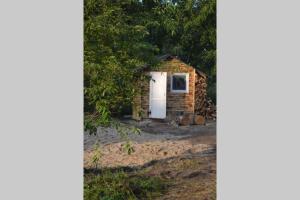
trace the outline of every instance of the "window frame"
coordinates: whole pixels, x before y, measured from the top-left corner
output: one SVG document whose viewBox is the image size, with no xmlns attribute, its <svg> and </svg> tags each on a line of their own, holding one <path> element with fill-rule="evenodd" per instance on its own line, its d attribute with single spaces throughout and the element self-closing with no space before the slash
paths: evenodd
<svg viewBox="0 0 300 200">
<path fill-rule="evenodd" d="M 171 92 L 174 93 L 189 93 L 189 73 L 173 73 L 171 76 Z M 186 83 L 186 89 L 184 90 L 174 90 L 173 87 L 173 78 L 174 76 L 178 76 L 178 75 L 182 76 L 185 75 Z"/>
</svg>

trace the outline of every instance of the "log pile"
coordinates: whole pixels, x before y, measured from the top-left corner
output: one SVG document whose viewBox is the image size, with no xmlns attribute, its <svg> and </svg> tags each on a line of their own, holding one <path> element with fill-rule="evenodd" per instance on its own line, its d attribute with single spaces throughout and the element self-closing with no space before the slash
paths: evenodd
<svg viewBox="0 0 300 200">
<path fill-rule="evenodd" d="M 206 110 L 206 102 L 207 92 L 206 94 L 207 85 L 206 76 L 203 74 L 198 74 L 197 72 L 195 80 L 195 114 L 205 116 Z"/>
<path fill-rule="evenodd" d="M 216 107 L 212 101 L 213 100 L 208 99 L 207 96 L 207 79 L 204 73 L 199 72 L 196 74 L 195 85 L 195 115 L 203 116 L 206 120 L 216 120 Z M 199 120 L 199 124 L 200 122 L 202 120 Z"/>
<path fill-rule="evenodd" d="M 194 124 L 199 125 L 205 125 L 205 117 L 201 115 L 195 115 L 194 118 Z"/>
<path fill-rule="evenodd" d="M 216 120 L 216 107 L 212 101 L 213 100 L 207 100 L 206 105 L 206 115 L 205 113 L 206 119 L 211 120 Z"/>
</svg>

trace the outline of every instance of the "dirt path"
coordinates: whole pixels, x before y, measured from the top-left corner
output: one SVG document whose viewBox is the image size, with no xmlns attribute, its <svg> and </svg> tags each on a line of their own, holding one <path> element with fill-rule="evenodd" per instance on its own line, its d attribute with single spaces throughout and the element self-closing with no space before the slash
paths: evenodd
<svg viewBox="0 0 300 200">
<path fill-rule="evenodd" d="M 103 167 L 114 167 L 127 166 L 131 167 L 136 166 L 140 166 L 154 160 L 160 160 L 175 157 L 196 154 L 210 149 L 215 148 L 215 122 L 210 123 L 205 126 L 199 126 L 177 127 L 168 124 L 156 122 L 148 122 L 150 123 L 133 124 L 139 127 L 142 131 L 141 135 L 130 135 L 130 138 L 134 151 L 130 156 L 123 149 L 124 142 L 117 132 L 111 128 L 99 130 L 96 136 L 85 135 L 84 142 L 85 151 L 84 152 L 84 168 L 92 168 L 93 166 L 92 158 L 95 154 L 93 147 L 98 140 L 101 150 L 101 161 L 100 165 Z"/>
<path fill-rule="evenodd" d="M 207 154 L 201 154 L 190 156 L 181 157 L 173 158 L 169 160 L 160 162 L 146 168 L 146 174 L 152 176 L 156 176 L 160 177 L 169 182 L 168 188 L 166 192 L 163 196 L 157 199 L 164 200 L 174 200 L 172 199 L 181 200 L 216 200 L 216 161 L 215 152 L 214 150 Z"/>
<path fill-rule="evenodd" d="M 113 129 L 100 130 L 96 136 L 85 135 L 84 142 L 85 147 L 84 158 L 84 165 L 87 170 L 93 168 L 92 160 L 94 153 L 93 146 L 97 140 L 101 146 L 101 167 L 131 167 L 131 175 L 142 174 L 148 176 L 152 176 L 159 177 L 167 182 L 168 186 L 166 192 L 158 199 L 163 200 L 216 200 L 216 122 L 209 123 L 205 126 L 176 127 L 172 125 L 158 122 L 145 122 L 133 124 L 142 130 L 141 135 L 129 135 L 135 152 L 130 155 L 126 154 L 121 148 L 124 143 L 117 132 Z M 127 122 L 126 123 L 132 124 L 135 122 Z"/>
</svg>

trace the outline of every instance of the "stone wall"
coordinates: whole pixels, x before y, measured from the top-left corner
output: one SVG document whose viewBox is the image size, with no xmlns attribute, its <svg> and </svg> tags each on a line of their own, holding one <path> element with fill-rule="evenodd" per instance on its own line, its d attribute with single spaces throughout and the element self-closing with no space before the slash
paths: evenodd
<svg viewBox="0 0 300 200">
<path fill-rule="evenodd" d="M 194 113 L 194 109 L 195 103 L 194 105 L 195 85 L 195 69 L 176 59 L 173 59 L 172 61 L 166 62 L 163 68 L 168 72 L 167 83 L 167 118 L 170 120 L 177 120 L 178 117 L 184 115 L 191 115 Z M 189 92 L 187 93 L 177 93 L 171 92 L 171 80 L 173 73 L 189 73 Z"/>
<path fill-rule="evenodd" d="M 166 102 L 167 106 L 167 120 L 176 120 L 179 116 L 186 115 L 193 115 L 195 110 L 195 81 L 196 73 L 194 68 L 184 63 L 178 59 L 174 58 L 170 60 L 165 61 L 161 64 L 157 70 L 151 70 L 156 71 L 167 72 L 167 98 Z M 148 118 L 149 106 L 149 91 L 150 87 L 149 85 L 149 81 L 145 81 L 139 85 L 141 85 L 141 95 L 137 95 L 134 102 L 133 117 L 138 120 L 142 118 Z M 171 92 L 171 78 L 173 73 L 189 73 L 189 93 L 175 93 Z M 150 72 L 144 72 L 148 74 Z"/>
</svg>

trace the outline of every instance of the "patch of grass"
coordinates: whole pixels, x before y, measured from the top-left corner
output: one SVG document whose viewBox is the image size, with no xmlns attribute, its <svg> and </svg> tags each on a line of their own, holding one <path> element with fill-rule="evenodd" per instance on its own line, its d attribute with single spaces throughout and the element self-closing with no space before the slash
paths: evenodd
<svg viewBox="0 0 300 200">
<path fill-rule="evenodd" d="M 89 174 L 85 175 L 84 180 L 84 200 L 127 200 L 148 199 L 152 199 L 161 195 L 165 189 L 166 185 L 160 178 L 156 177 L 142 176 L 143 175 L 130 176 L 122 171 L 112 172 L 107 170 L 99 174 Z"/>
<path fill-rule="evenodd" d="M 174 162 L 174 168 L 177 170 L 192 169 L 198 169 L 200 165 L 199 161 L 191 159 L 185 159 L 183 160 L 182 160 L 178 162 Z"/>
<path fill-rule="evenodd" d="M 161 195 L 166 187 L 165 183 L 158 177 L 151 177 L 135 176 L 137 177 L 132 177 L 129 181 L 129 185 L 131 189 L 138 199 L 152 199 Z"/>
</svg>

